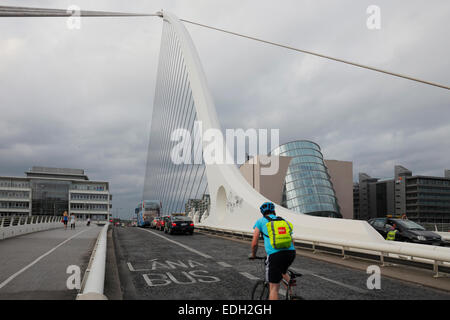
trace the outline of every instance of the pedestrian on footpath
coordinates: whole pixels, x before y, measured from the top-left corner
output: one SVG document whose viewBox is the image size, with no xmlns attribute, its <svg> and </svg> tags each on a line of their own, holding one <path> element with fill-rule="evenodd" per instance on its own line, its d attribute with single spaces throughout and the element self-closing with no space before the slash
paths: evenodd
<svg viewBox="0 0 450 320">
<path fill-rule="evenodd" d="M 67 211 L 64 211 L 63 216 L 63 220 L 62 220 L 64 224 L 64 228 L 66 231 L 67 227 L 68 221 L 68 216 Z"/>
<path fill-rule="evenodd" d="M 71 229 L 75 229 L 75 216 L 73 213 L 71 216 L 70 225 Z"/>
</svg>

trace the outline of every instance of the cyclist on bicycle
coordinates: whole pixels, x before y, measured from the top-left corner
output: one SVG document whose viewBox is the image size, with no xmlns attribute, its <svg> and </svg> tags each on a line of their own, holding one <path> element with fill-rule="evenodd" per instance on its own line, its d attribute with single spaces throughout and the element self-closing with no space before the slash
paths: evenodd
<svg viewBox="0 0 450 320">
<path fill-rule="evenodd" d="M 275 211 L 275 205 L 271 202 L 266 202 L 261 205 L 260 210 L 263 216 L 263 217 L 257 220 L 254 226 L 254 232 L 252 242 L 250 259 L 255 259 L 258 246 L 258 241 L 261 232 L 264 236 L 264 245 L 267 256 L 266 265 L 266 279 L 269 283 L 270 292 L 269 296 L 269 300 L 278 300 L 278 293 L 280 286 L 280 282 L 284 277 L 286 281 L 290 280 L 288 275 L 286 274 L 289 267 L 293 262 L 296 256 L 296 253 L 293 241 L 291 236 L 292 232 L 292 224 L 276 216 Z M 273 226 L 273 221 L 284 221 L 286 227 L 282 227 L 278 228 L 278 233 L 281 229 L 290 241 L 290 245 L 288 242 L 286 245 L 278 246 L 269 238 L 268 224 Z M 274 239 L 274 233 L 272 232 L 273 241 Z"/>
</svg>

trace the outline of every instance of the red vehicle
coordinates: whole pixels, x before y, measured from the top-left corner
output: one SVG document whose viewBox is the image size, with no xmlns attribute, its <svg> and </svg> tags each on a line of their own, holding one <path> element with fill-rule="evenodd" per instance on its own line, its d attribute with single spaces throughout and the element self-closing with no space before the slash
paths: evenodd
<svg viewBox="0 0 450 320">
<path fill-rule="evenodd" d="M 162 231 L 164 230 L 165 222 L 164 218 L 158 218 L 158 220 L 156 220 L 156 229 Z"/>
<path fill-rule="evenodd" d="M 157 224 L 158 220 L 162 219 L 160 217 L 156 217 L 151 221 L 150 226 L 152 229 L 156 229 Z"/>
</svg>

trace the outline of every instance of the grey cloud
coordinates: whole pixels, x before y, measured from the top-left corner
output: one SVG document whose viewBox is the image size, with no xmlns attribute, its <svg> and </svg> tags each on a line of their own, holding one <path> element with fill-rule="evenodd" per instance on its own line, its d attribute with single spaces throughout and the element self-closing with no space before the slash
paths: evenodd
<svg viewBox="0 0 450 320">
<path fill-rule="evenodd" d="M 0 175 L 20 175 L 32 165 L 85 168 L 91 179 L 111 181 L 113 204 L 124 217 L 129 217 L 142 195 L 162 22 L 157 18 L 82 19 L 82 30 L 71 31 L 66 28 L 64 19 L 0 19 Z M 355 178 L 359 170 L 380 178 L 392 176 L 394 164 L 402 164 L 417 173 L 442 175 L 443 169 L 450 166 L 450 129 L 448 125 L 450 97 L 447 91 L 268 46 L 193 26 L 187 25 L 200 55 L 218 111 L 223 128 L 280 128 L 281 143 L 296 139 L 310 139 L 320 144 L 325 157 L 353 161 Z M 365 25 L 367 7 L 373 1 L 285 1 L 281 4 L 271 1 L 123 1 L 83 1 L 76 2 L 82 9 L 138 12 L 154 12 L 163 8 L 181 17 L 331 55 L 449 84 L 449 46 L 446 32 L 450 7 L 447 1 L 376 1 L 382 11 L 382 30 L 370 32 Z M 75 1 L 22 1 L 19 5 L 64 8 Z M 17 5 L 17 1 L 3 1 L 3 5 Z"/>
</svg>

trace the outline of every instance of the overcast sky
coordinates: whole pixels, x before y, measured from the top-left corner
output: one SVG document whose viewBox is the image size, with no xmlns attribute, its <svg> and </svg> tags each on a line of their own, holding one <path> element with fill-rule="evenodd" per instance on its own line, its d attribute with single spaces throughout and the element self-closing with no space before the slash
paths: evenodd
<svg viewBox="0 0 450 320">
<path fill-rule="evenodd" d="M 142 195 L 162 24 L 158 17 L 148 18 L 83 18 L 79 30 L 68 30 L 65 18 L 0 18 L 0 175 L 23 176 L 25 171 L 33 166 L 84 168 L 90 179 L 110 181 L 113 198 L 113 213 L 129 219 Z M 254 42 L 194 26 L 187 25 L 200 56 L 223 128 L 280 128 L 281 143 L 296 139 L 308 139 L 317 142 L 322 148 L 325 158 L 352 161 L 355 181 L 360 171 L 376 177 L 393 177 L 394 164 L 401 164 L 417 174 L 442 176 L 445 168 L 450 169 L 450 95 L 449 91 Z M 139 1 L 110 0 L 106 1 L 36 1 L 0 1 L 0 5 L 16 5 L 67 9 L 72 3 L 86 10 L 97 10 L 153 13 L 161 9 L 173 12 L 179 17 L 329 55 L 450 85 L 450 57 L 449 30 L 450 4 L 448 0 L 421 1 L 341 0 L 247 1 L 243 0 Z M 369 30 L 366 25 L 368 5 L 378 5 L 381 9 L 381 30 Z"/>
</svg>

